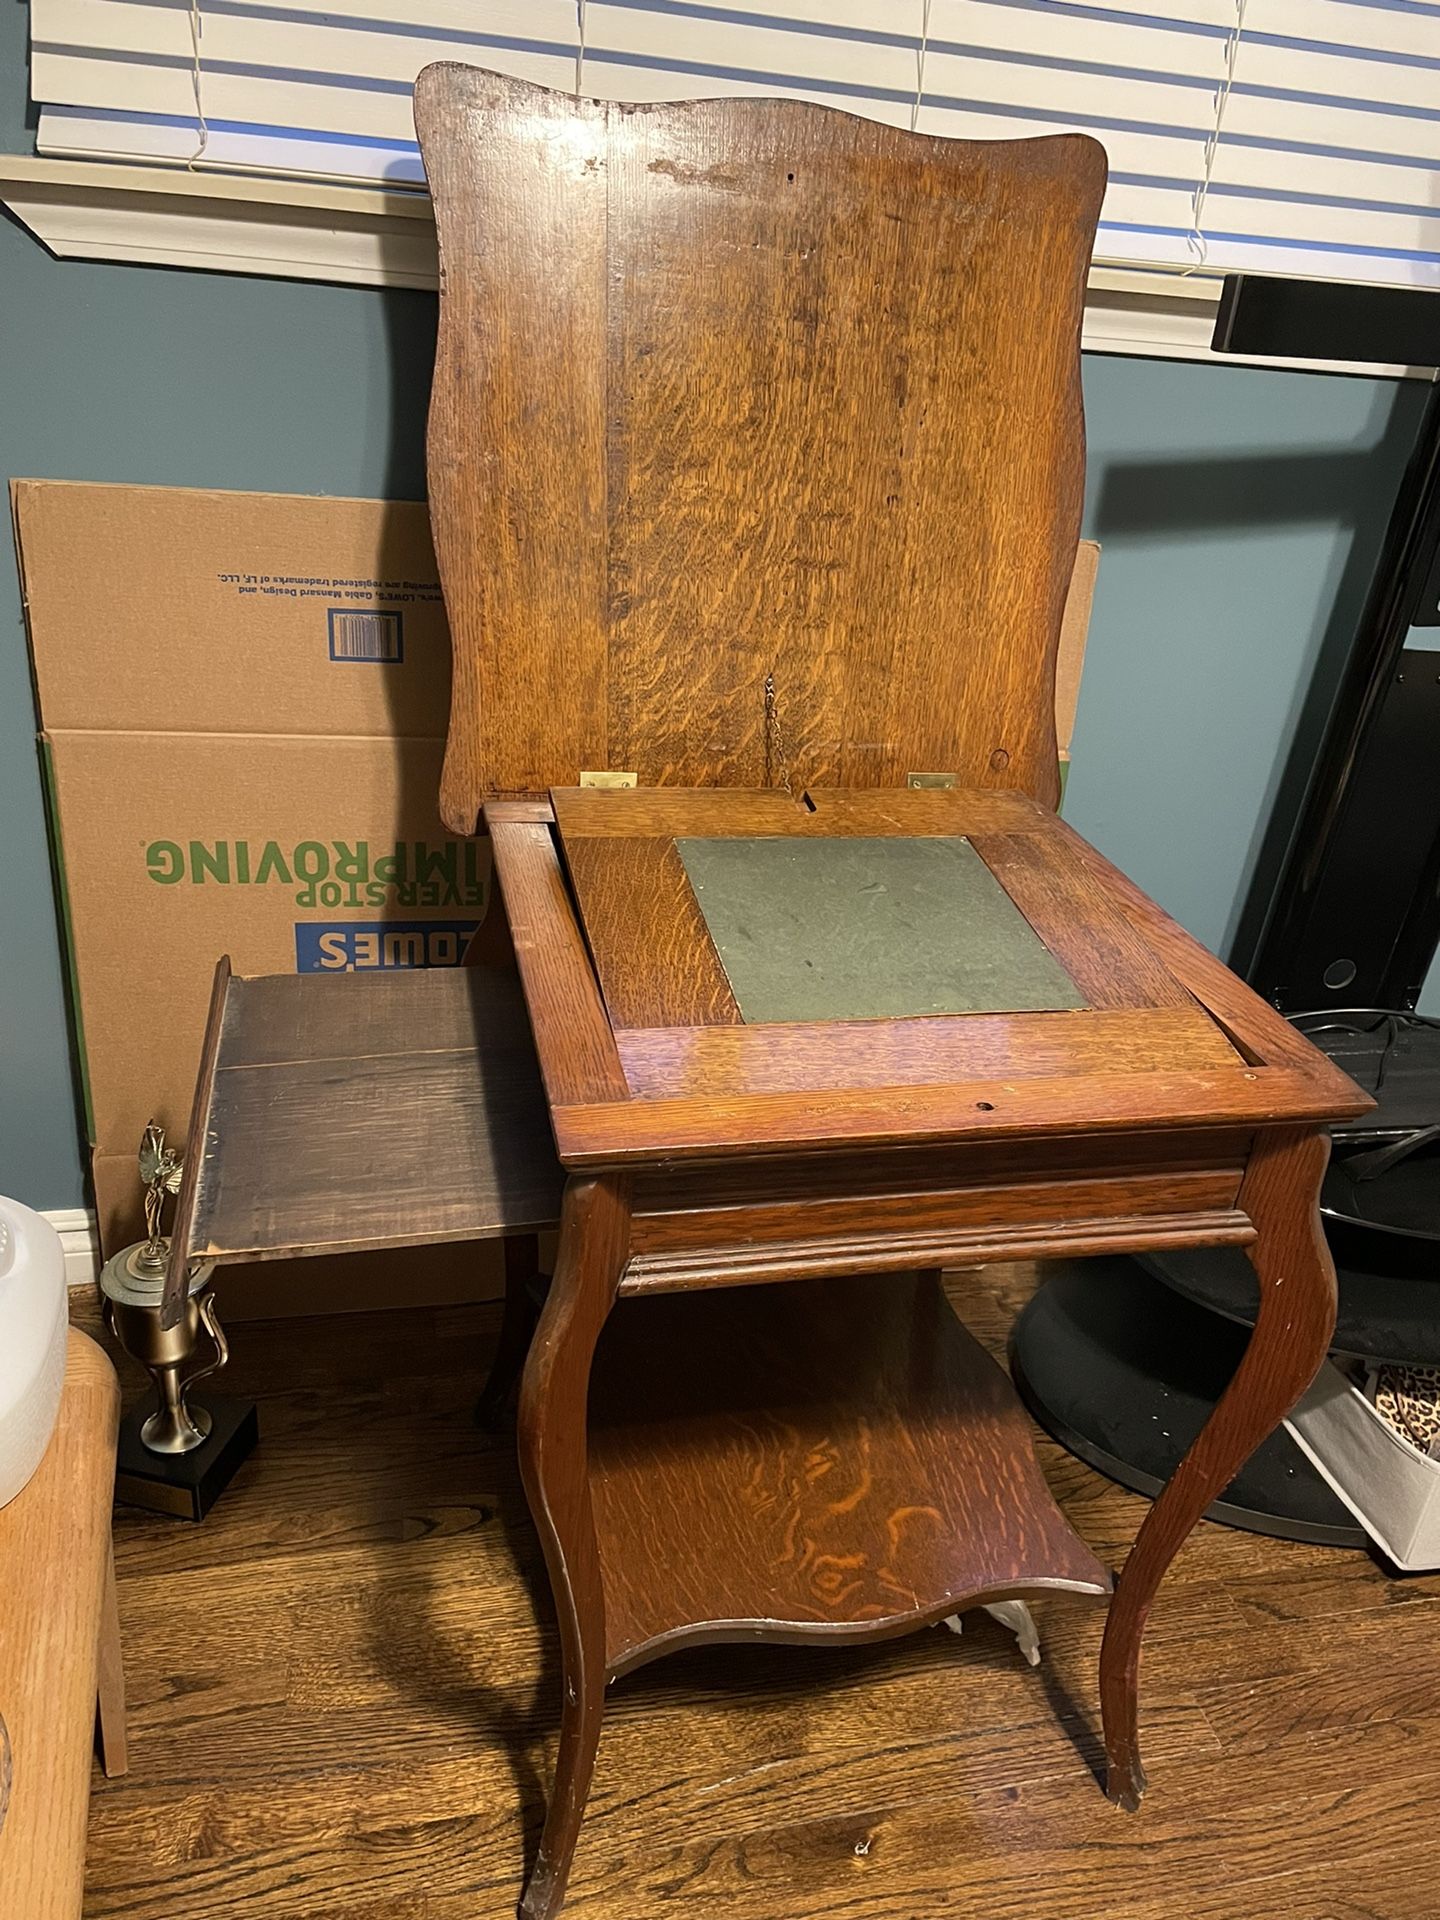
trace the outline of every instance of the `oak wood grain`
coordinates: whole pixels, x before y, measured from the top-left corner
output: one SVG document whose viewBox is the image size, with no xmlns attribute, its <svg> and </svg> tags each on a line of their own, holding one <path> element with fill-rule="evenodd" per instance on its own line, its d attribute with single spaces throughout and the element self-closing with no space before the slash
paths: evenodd
<svg viewBox="0 0 1440 1920">
<path fill-rule="evenodd" d="M 0 1916 L 5 1920 L 78 1920 L 81 1909 L 92 1751 L 102 1679 L 107 1691 L 108 1762 L 116 1772 L 124 1771 L 123 1706 L 116 1698 L 119 1655 L 113 1641 L 114 1621 L 106 1606 L 110 1553 L 110 1516 L 120 1395 L 114 1369 L 92 1340 L 71 1329 L 58 1422 L 36 1474 L 0 1514 L 0 1709 L 7 1729 L 10 1791 L 0 1826 Z"/>
<path fill-rule="evenodd" d="M 1242 1052 L 1256 1064 L 1284 1067 L 1309 1074 L 1319 1094 L 1335 1103 L 1329 1118 L 1353 1117 L 1367 1108 L 1355 1106 L 1357 1091 L 1354 1082 L 1269 1003 L 1260 997 L 1063 820 L 1056 818 L 1053 831 L 1085 866 L 1096 883 L 1121 905 L 1136 928 L 1170 970 L 1225 1029 Z"/>
<path fill-rule="evenodd" d="M 556 787 L 549 796 L 553 816 L 567 846 L 582 838 L 766 835 L 931 835 L 1008 834 L 1046 831 L 1053 814 L 1022 793 L 961 788 L 950 790 L 907 789 L 897 792 L 824 788 L 802 795 L 747 787 L 607 790 Z M 507 818 L 511 802 L 498 804 L 494 817 Z"/>
<path fill-rule="evenodd" d="M 431 511 L 457 666 L 441 809 L 452 829 L 469 832 L 489 795 L 575 782 L 582 770 L 631 770 L 643 784 L 900 785 L 910 769 L 954 771 L 969 785 L 1020 788 L 1052 804 L 1058 792 L 1053 686 L 1059 629 L 1078 533 L 1083 474 L 1079 333 L 1086 269 L 1104 181 L 1104 150 L 1081 134 L 992 143 L 940 140 L 791 99 L 626 105 L 574 98 L 476 69 L 441 63 L 419 76 L 414 108 L 440 234 L 441 328 L 429 433 Z M 999 485 L 990 458 L 996 444 L 1009 449 Z"/>
<path fill-rule="evenodd" d="M 1193 1006 L 1190 994 L 1169 972 L 1152 946 L 1139 934 L 1116 901 L 1094 886 L 1087 869 L 1063 840 L 1044 832 L 1037 834 L 976 834 L 970 841 L 1029 923 L 1066 969 L 1092 1009 L 1116 1009 Z"/>
<path fill-rule="evenodd" d="M 1163 1575 L 1200 1516 L 1311 1383 L 1329 1347 L 1336 1317 L 1336 1278 L 1318 1217 L 1320 1184 L 1329 1153 L 1328 1135 L 1279 1129 L 1257 1137 L 1239 1198 L 1258 1235 L 1249 1251 L 1260 1285 L 1260 1305 L 1254 1331 L 1232 1382 L 1151 1509 L 1128 1558 L 1107 1621 L 1100 1672 L 1107 1750 L 1107 1793 L 1122 1806 L 1136 1807 L 1147 1783 L 1139 1752 L 1137 1722 L 1138 1669 L 1145 1621 Z"/>
<path fill-rule="evenodd" d="M 451 716 L 440 798 L 441 816 L 455 833 L 474 833 L 484 799 L 497 791 L 532 792 L 609 764 L 606 710 L 606 431 L 605 416 L 607 183 L 602 124 L 580 102 L 525 83 L 443 66 L 426 70 L 415 87 L 415 113 L 436 211 L 443 317 L 432 387 L 427 441 L 430 516 L 452 638 Z"/>
<path fill-rule="evenodd" d="M 694 1165 L 680 1161 L 641 1171 L 636 1178 L 637 1231 L 645 1231 L 645 1217 L 719 1207 L 783 1205 L 839 1195 L 876 1197 L 1078 1178 L 1143 1176 L 1168 1171 L 1178 1176 L 1242 1168 L 1250 1152 L 1250 1131 L 1194 1127 L 1159 1134 L 1123 1132 L 1065 1136 L 1020 1142 L 1011 1140 L 767 1157 L 747 1164 L 733 1161 Z"/>
<path fill-rule="evenodd" d="M 962 1266 L 1059 1254 L 1134 1251 L 1175 1244 L 1248 1244 L 1256 1230 L 1235 1204 L 1241 1181 L 1240 1169 L 1215 1169 L 957 1188 L 942 1184 L 891 1195 L 851 1194 L 838 1184 L 804 1197 L 636 1214 L 621 1293 L 744 1285 L 832 1273 L 901 1272 L 908 1266 Z"/>
<path fill-rule="evenodd" d="M 740 1026 L 742 1016 L 712 942 L 673 838 L 582 837 L 563 845 L 565 861 L 578 901 L 607 1012 L 615 1031 L 640 1027 L 690 1028 L 714 1025 Z M 627 1080 L 635 1087 L 623 1052 Z"/>
<path fill-rule="evenodd" d="M 948 1230 L 963 1238 L 965 1232 L 1015 1226 L 1060 1228 L 1109 1218 L 1117 1222 L 1186 1211 L 1219 1212 L 1234 1208 L 1241 1185 L 1241 1169 L 1217 1167 L 1183 1173 L 1171 1171 L 1048 1181 L 1032 1180 L 981 1185 L 917 1187 L 881 1200 L 873 1193 L 852 1194 L 837 1185 L 819 1193 L 787 1200 L 753 1201 L 636 1215 L 629 1240 L 634 1253 L 718 1250 L 735 1241 L 748 1249 L 798 1239 L 841 1238 L 867 1230 L 877 1236 Z"/>
<path fill-rule="evenodd" d="M 553 1107 L 552 1116 L 561 1161 L 572 1168 L 811 1151 L 826 1145 L 887 1147 L 903 1140 L 967 1142 L 1190 1127 L 1203 1120 L 1219 1129 L 1306 1120 L 1318 1123 L 1368 1110 L 1369 1099 L 1352 1086 L 1337 1089 L 1303 1070 L 1237 1068 L 1182 1072 L 1110 1073 L 850 1090 L 655 1099 Z"/>
<path fill-rule="evenodd" d="M 486 1237 L 548 1225 L 557 1219 L 563 1178 L 556 1159 L 520 981 L 504 970 L 470 967 L 398 970 L 392 973 L 229 978 L 211 1021 L 215 1044 L 206 1075 L 205 1124 L 186 1166 L 194 1178 L 190 1222 L 181 1246 L 187 1255 L 251 1260 Z"/>
<path fill-rule="evenodd" d="M 623 1100 L 626 1085 L 606 1011 L 573 910 L 552 831 L 545 824 L 497 817 L 490 823 L 493 857 L 528 1007 L 545 1006 L 564 1024 L 564 1047 L 546 1050 L 540 1064 L 552 1108 L 579 1100 Z"/>
<path fill-rule="evenodd" d="M 1025 818 L 994 850 L 1069 965 L 1108 998 L 1129 1001 L 1135 1018 L 1090 1026 L 1125 1007 L 1092 1008 L 1032 1026 L 1013 1016 L 978 1016 L 948 1025 L 924 1020 L 891 1024 L 869 1036 L 819 1023 L 766 1039 L 760 1028 L 734 1027 L 627 1040 L 628 1061 L 606 1015 L 595 967 L 623 982 L 627 1017 L 637 1016 L 647 947 L 659 943 L 705 995 L 716 961 L 707 935 L 677 888 L 635 897 L 589 876 L 592 960 L 584 950 L 576 903 L 562 883 L 553 835 L 576 847 L 590 837 L 625 840 L 638 822 L 645 840 L 690 832 L 826 832 L 826 813 L 770 793 L 553 791 L 554 827 L 495 819 L 495 834 L 507 839 L 513 884 L 526 887 L 526 941 L 536 960 L 527 977 L 528 1002 L 542 1066 L 556 1087 L 586 1077 L 581 1055 L 603 1057 L 607 1089 L 597 1097 L 552 1097 L 552 1118 L 560 1159 L 574 1169 L 643 1165 L 647 1160 L 726 1157 L 927 1140 L 1036 1139 L 1066 1133 L 1328 1121 L 1365 1111 L 1368 1099 L 1342 1074 L 1275 1014 L 1045 810 L 1022 796 L 954 792 L 845 795 L 842 831 L 861 834 L 878 821 L 902 827 L 913 800 L 916 820 L 953 830 L 973 799 L 1017 806 Z M 1025 1049 L 1039 1035 L 1056 1038 L 1072 1072 L 1029 1072 Z M 914 1079 L 932 1033 L 937 1040 L 931 1077 Z M 688 1089 L 690 1062 L 699 1062 L 701 1092 Z M 847 1076 L 847 1048 L 862 1064 Z M 780 1085 L 758 1091 L 772 1069 Z M 1174 1030 L 1155 1018 L 1168 1010 Z"/>
<path fill-rule="evenodd" d="M 1234 1049 L 1209 1017 L 1191 1002 L 1183 1006 L 1021 1014 L 989 1014 L 809 1024 L 674 1026 L 616 1031 L 616 1044 L 631 1094 L 638 1099 L 714 1097 L 832 1089 L 889 1088 L 982 1080 L 1154 1071 L 1158 1059 L 1175 1068 L 1229 1068 L 1239 1063 Z"/>
<path fill-rule="evenodd" d="M 567 1186 L 555 1276 L 522 1375 L 518 1431 L 520 1467 L 530 1508 L 540 1535 L 559 1620 L 564 1674 L 559 1748 L 544 1833 L 521 1906 L 527 1920 L 546 1920 L 559 1911 L 588 1794 L 599 1737 L 608 1660 L 606 1595 L 592 1503 L 587 1405 L 595 1346 L 616 1296 L 629 1232 L 630 1182 L 621 1176 L 603 1180 L 576 1179 Z"/>
<path fill-rule="evenodd" d="M 1054 657 L 1084 478 L 1077 333 L 1104 162 L 1089 140 L 942 143 L 787 100 L 628 107 L 563 97 L 471 69 L 437 66 L 421 77 L 416 107 L 441 236 L 442 330 L 430 439 L 432 497 L 458 669 L 442 809 L 465 832 L 489 795 L 527 792 L 528 814 L 490 814 L 496 862 L 561 1159 L 572 1171 L 558 1277 L 525 1373 L 520 1452 L 560 1615 L 565 1691 L 555 1788 L 523 1911 L 550 1920 L 562 1902 L 598 1742 L 604 1668 L 725 1633 L 889 1632 L 936 1617 L 977 1540 L 1004 1548 L 1011 1511 L 1055 1560 L 1069 1539 L 1027 1473 L 1018 1429 L 996 1419 L 963 1485 L 988 1507 L 983 1525 L 959 1525 L 951 1473 L 994 1408 L 956 1337 L 936 1329 L 934 1279 L 893 1273 L 897 1260 L 1257 1236 L 1262 1281 L 1293 1221 L 1269 1187 L 1272 1135 L 1262 1131 L 1243 1175 L 1231 1156 L 1178 1167 L 1165 1136 L 1319 1122 L 1357 1109 L 1361 1096 L 1203 965 L 1055 822 Z M 668 841 L 691 820 L 725 834 L 899 833 L 907 819 L 978 836 L 1092 1006 L 1066 1025 L 917 1023 L 842 1043 L 823 1027 L 751 1041 Z M 1200 1511 L 1195 1487 L 1280 1417 L 1265 1314 L 1246 1369 L 1141 1534 L 1106 1641 L 1102 1680 L 1112 1790 L 1128 1804 L 1139 1792 L 1134 1686 L 1140 1634 L 1156 1586 Z M 836 1184 L 858 1152 L 923 1145 L 1003 1146 L 1033 1159 L 1012 1190 L 934 1179 L 905 1197 Z M 631 1177 L 729 1157 L 739 1183 L 728 1202 L 633 1217 Z M 626 1300 L 607 1332 L 660 1329 L 660 1349 L 599 1390 L 588 1478 L 586 1390 L 595 1339 L 625 1284 L 670 1297 Z M 1038 1178 L 1053 1141 L 1148 1134 L 1151 1170 Z M 816 1161 L 825 1146 L 833 1165 L 778 1206 L 742 1189 L 769 1156 Z M 750 786 L 748 794 L 566 795 L 585 769 L 626 771 L 645 787 Z M 957 773 L 966 791 L 906 807 L 894 789 L 913 769 Z M 730 1903 L 738 1879 L 714 1853 L 675 1883 Z M 943 1542 L 923 1565 L 895 1566 L 916 1505 Z M 829 1457 L 858 1464 L 859 1492 L 826 1505 Z M 865 1278 L 807 1279 L 830 1260 Z M 787 1591 L 772 1607 L 760 1589 L 783 1568 Z M 628 1883 L 640 1908 L 656 1890 L 643 1872 Z M 823 1394 L 803 1370 L 833 1356 Z M 738 1282 L 795 1279 L 746 1299 Z M 767 1345 L 764 1327 L 813 1306 Z M 629 1061 L 615 1033 L 644 1029 Z M 550 782 L 553 825 L 532 797 Z"/>
<path fill-rule="evenodd" d="M 762 1300 L 729 1289 L 619 1305 L 602 1335 L 592 1386 L 590 1476 L 604 1576 L 606 1654 L 612 1674 L 691 1642 L 881 1638 L 942 1617 L 970 1599 L 1062 1590 L 1104 1598 L 1110 1577 L 1060 1516 L 1033 1464 L 1026 1420 L 1006 1377 L 962 1329 L 934 1276 L 921 1274 L 879 1285 L 867 1280 L 819 1280 L 766 1290 Z"/>
</svg>

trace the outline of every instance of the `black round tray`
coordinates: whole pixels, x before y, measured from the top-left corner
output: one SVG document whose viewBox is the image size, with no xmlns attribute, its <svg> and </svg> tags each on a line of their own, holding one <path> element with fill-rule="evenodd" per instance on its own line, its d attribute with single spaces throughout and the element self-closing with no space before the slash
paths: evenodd
<svg viewBox="0 0 1440 1920">
<path fill-rule="evenodd" d="M 1232 1375 L 1247 1342 L 1245 1331 L 1157 1282 L 1132 1259 L 1098 1259 L 1061 1269 L 1043 1284 L 1017 1320 L 1011 1339 L 1011 1368 L 1018 1390 L 1033 1416 L 1061 1445 L 1118 1483 L 1151 1497 L 1160 1490 L 1197 1434 Z M 1368 1537 L 1282 1427 L 1261 1446 L 1206 1516 L 1247 1530 L 1324 1545 L 1364 1547 Z M 1248 1275 L 1251 1270 L 1242 1253 L 1235 1255 Z"/>
<path fill-rule="evenodd" d="M 1343 1224 L 1327 1222 L 1327 1239 L 1336 1262 L 1339 1302 L 1332 1351 L 1373 1360 L 1428 1365 L 1440 1363 L 1440 1265 L 1429 1248 L 1420 1259 L 1413 1251 Z M 1252 1326 L 1259 1306 L 1255 1273 L 1244 1253 L 1236 1248 L 1198 1248 L 1143 1255 L 1140 1263 L 1186 1299 L 1241 1326 Z"/>
</svg>

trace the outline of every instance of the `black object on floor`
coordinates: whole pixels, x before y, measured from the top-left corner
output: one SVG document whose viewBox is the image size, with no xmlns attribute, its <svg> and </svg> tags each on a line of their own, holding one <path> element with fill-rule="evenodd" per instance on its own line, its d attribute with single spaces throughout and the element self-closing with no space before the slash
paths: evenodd
<svg viewBox="0 0 1440 1920">
<path fill-rule="evenodd" d="M 1156 1495 L 1198 1433 L 1233 1373 L 1249 1337 L 1244 1329 L 1179 1296 L 1131 1259 L 1114 1258 L 1061 1267 L 1046 1281 L 1019 1316 L 1012 1335 L 1010 1365 L 1017 1389 L 1034 1418 L 1066 1449 L 1120 1484 L 1147 1495 Z M 1262 1444 L 1206 1517 L 1247 1530 L 1324 1545 L 1364 1547 L 1367 1536 L 1282 1428 Z"/>
<path fill-rule="evenodd" d="M 1335 1234 L 1331 1240 L 1337 1268 L 1339 1307 L 1332 1351 L 1371 1360 L 1424 1365 L 1440 1363 L 1440 1264 L 1432 1248 L 1423 1262 L 1407 1257 L 1408 1249 L 1395 1259 L 1384 1246 L 1364 1248 L 1336 1244 L 1359 1236 Z M 1245 1328 L 1253 1326 L 1258 1306 L 1258 1289 L 1254 1271 L 1242 1250 L 1232 1248 L 1198 1248 L 1141 1255 L 1138 1264 L 1193 1303 Z"/>
<path fill-rule="evenodd" d="M 1440 1119 L 1440 1020 L 1406 1009 L 1346 1007 L 1294 1014 L 1292 1023 L 1378 1101 L 1375 1110 L 1334 1130 L 1338 1140 L 1374 1142 L 1397 1138 Z"/>
<path fill-rule="evenodd" d="M 154 1408 L 150 1395 L 122 1418 L 117 1453 L 116 1498 L 118 1502 L 193 1521 L 201 1521 L 259 1441 L 258 1418 L 255 1402 L 206 1393 L 202 1399 L 213 1420 L 211 1435 L 201 1446 L 183 1455 L 158 1455 L 146 1448 L 140 1438 L 140 1426 Z"/>
</svg>

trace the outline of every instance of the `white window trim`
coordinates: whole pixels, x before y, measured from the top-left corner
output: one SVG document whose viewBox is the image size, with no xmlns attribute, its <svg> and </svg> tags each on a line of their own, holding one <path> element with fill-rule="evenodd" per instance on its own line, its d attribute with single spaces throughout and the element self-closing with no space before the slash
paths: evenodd
<svg viewBox="0 0 1440 1920">
<path fill-rule="evenodd" d="M 436 288 L 435 229 L 428 197 L 422 193 L 149 165 L 0 154 L 0 200 L 56 258 L 127 262 L 378 287 Z M 1209 347 L 1222 278 L 1215 272 L 1096 265 L 1091 269 L 1082 340 L 1087 351 L 1235 364 L 1247 357 L 1216 354 Z M 1364 366 L 1301 360 L 1267 360 L 1253 364 L 1434 379 L 1434 369 L 1387 365 Z"/>
</svg>

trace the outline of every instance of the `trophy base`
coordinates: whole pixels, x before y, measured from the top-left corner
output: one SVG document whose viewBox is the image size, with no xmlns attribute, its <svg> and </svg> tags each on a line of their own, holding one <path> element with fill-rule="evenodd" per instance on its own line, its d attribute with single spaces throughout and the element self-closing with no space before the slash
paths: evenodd
<svg viewBox="0 0 1440 1920">
<path fill-rule="evenodd" d="M 116 1501 L 155 1512 L 198 1522 L 203 1519 L 259 1440 L 256 1403 L 207 1393 L 203 1402 L 212 1419 L 211 1432 L 203 1444 L 183 1454 L 157 1454 L 145 1446 L 139 1434 L 153 1404 L 148 1399 L 121 1420 L 117 1452 Z"/>
</svg>

